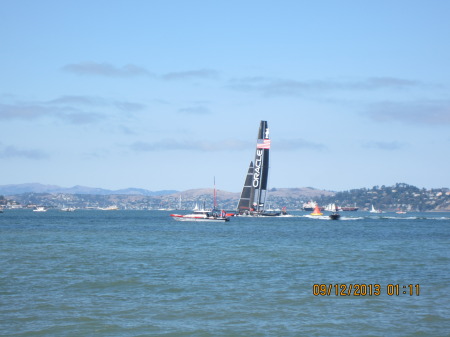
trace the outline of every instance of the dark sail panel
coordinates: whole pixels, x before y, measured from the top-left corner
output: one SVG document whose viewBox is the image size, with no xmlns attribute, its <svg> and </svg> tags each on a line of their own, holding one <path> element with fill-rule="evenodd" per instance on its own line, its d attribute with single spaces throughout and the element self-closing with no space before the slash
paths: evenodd
<svg viewBox="0 0 450 337">
<path fill-rule="evenodd" d="M 257 211 L 264 211 L 264 206 L 268 181 L 269 159 L 269 153 L 271 142 L 269 136 L 269 130 L 267 121 L 261 121 L 260 126 L 258 131 L 258 135 L 255 158 L 253 182 L 253 186 L 255 190 L 255 195 L 253 203 L 253 208 Z"/>
<path fill-rule="evenodd" d="M 253 194 L 254 190 L 252 185 L 253 175 L 253 162 L 250 162 L 249 168 L 241 195 L 238 205 L 238 210 L 237 208 L 238 213 L 243 213 L 247 211 L 247 212 L 251 210 L 251 206 L 253 202 Z"/>
</svg>

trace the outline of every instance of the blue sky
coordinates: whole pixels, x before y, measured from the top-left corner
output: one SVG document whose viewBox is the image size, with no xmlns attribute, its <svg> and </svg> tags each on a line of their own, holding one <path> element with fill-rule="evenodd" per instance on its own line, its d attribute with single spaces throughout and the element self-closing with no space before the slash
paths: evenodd
<svg viewBox="0 0 450 337">
<path fill-rule="evenodd" d="M 4 0 L 0 4 L 0 185 L 34 182 L 68 187 L 78 185 L 114 189 L 137 187 L 153 190 L 212 187 L 214 175 L 218 189 L 239 192 L 243 184 L 249 161 L 253 159 L 259 122 L 267 119 L 271 132 L 272 143 L 269 187 L 312 187 L 337 191 L 403 182 L 426 188 L 450 186 L 450 42 L 450 1 L 440 1 L 332 1 L 200 1 L 45 1 Z"/>
</svg>

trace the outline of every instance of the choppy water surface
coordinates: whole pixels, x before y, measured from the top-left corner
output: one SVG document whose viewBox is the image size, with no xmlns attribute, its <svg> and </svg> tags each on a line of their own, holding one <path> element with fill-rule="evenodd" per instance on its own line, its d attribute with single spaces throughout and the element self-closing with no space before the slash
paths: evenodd
<svg viewBox="0 0 450 337">
<path fill-rule="evenodd" d="M 194 223 L 173 221 L 166 211 L 86 211 L 64 212 L 53 210 L 43 213 L 21 210 L 7 211 L 0 215 L 0 335 L 5 336 L 447 336 L 450 331 L 450 213 L 423 213 L 370 215 L 362 212 L 343 212 L 342 220 L 310 219 L 300 212 L 295 216 L 284 218 L 234 218 L 228 223 Z M 355 296 L 350 290 L 350 296 L 336 295 L 334 290 L 344 284 L 348 293 L 350 284 L 380 285 L 380 295 Z M 313 295 L 314 284 L 325 284 L 331 295 Z M 420 293 L 409 294 L 409 284 L 419 285 Z"/>
</svg>

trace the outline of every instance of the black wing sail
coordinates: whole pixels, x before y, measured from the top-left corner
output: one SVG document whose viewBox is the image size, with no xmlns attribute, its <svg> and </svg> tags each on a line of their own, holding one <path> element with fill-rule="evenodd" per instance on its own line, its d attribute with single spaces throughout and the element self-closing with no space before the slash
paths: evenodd
<svg viewBox="0 0 450 337">
<path fill-rule="evenodd" d="M 249 168 L 241 195 L 238 205 L 238 209 L 237 210 L 238 214 L 246 213 L 251 211 L 251 206 L 253 202 L 254 196 L 254 190 L 252 185 L 253 177 L 253 162 L 250 162 Z"/>
<path fill-rule="evenodd" d="M 253 180 L 252 185 L 254 189 L 254 198 L 252 206 L 256 212 L 262 212 L 264 209 L 265 200 L 268 181 L 269 163 L 269 152 L 271 143 L 269 136 L 269 130 L 268 126 L 267 121 L 261 121 L 259 129 L 256 149 L 253 173 Z"/>
</svg>

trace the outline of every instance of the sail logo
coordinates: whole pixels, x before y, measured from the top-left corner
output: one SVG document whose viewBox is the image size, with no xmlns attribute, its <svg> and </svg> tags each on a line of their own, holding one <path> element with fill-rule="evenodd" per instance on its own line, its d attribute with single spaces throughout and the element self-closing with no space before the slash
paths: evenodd
<svg viewBox="0 0 450 337">
<path fill-rule="evenodd" d="M 261 168 L 262 162 L 263 150 L 259 149 L 257 149 L 256 154 L 253 179 L 253 184 L 252 184 L 254 188 L 258 188 L 260 183 Z"/>
</svg>

